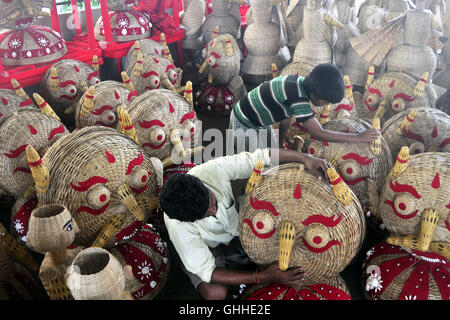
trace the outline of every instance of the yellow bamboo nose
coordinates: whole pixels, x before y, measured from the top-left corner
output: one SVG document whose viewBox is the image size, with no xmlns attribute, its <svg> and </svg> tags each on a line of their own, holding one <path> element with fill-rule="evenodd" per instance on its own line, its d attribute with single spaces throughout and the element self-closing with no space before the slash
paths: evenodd
<svg viewBox="0 0 450 320">
<path fill-rule="evenodd" d="M 418 110 L 416 109 L 412 109 L 402 122 L 400 126 L 397 129 L 396 133 L 399 135 L 401 135 L 410 130 L 413 124 L 418 113 Z"/>
<path fill-rule="evenodd" d="M 425 89 L 428 82 L 429 74 L 428 72 L 424 72 L 415 87 L 413 93 L 415 97 L 423 97 L 425 93 Z"/>
<path fill-rule="evenodd" d="M 295 227 L 292 223 L 288 221 L 284 221 L 280 226 L 279 235 L 279 266 L 280 270 L 284 271 L 288 269 L 291 255 L 296 235 L 295 231 Z"/>
<path fill-rule="evenodd" d="M 94 107 L 94 100 L 95 90 L 94 86 L 90 86 L 84 96 L 84 100 L 80 111 L 80 115 L 83 117 L 87 117 Z"/>
<path fill-rule="evenodd" d="M 121 132 L 125 134 L 135 141 L 137 145 L 139 142 L 136 131 L 132 122 L 130 116 L 126 110 L 122 106 L 118 106 L 117 108 L 117 112 L 121 129 Z"/>
<path fill-rule="evenodd" d="M 429 208 L 423 212 L 421 220 L 421 229 L 419 239 L 418 250 L 423 251 L 428 251 L 434 233 L 436 228 L 439 221 L 440 215 L 435 209 Z"/>
</svg>

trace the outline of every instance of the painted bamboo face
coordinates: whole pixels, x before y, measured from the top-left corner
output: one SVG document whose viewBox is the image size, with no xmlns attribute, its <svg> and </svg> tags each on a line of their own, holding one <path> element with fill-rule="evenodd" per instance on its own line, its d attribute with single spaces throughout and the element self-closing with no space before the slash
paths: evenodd
<svg viewBox="0 0 450 320">
<path fill-rule="evenodd" d="M 194 137 L 199 131 L 200 127 L 200 123 L 194 111 L 183 97 L 171 91 L 163 89 L 148 91 L 134 99 L 128 106 L 127 109 L 136 132 L 139 143 L 147 156 L 152 157 L 156 157 L 162 160 L 168 157 L 176 157 L 181 153 L 186 153 L 187 151 L 184 146 L 190 146 Z"/>
<path fill-rule="evenodd" d="M 390 175 L 386 179 L 380 195 L 380 212 L 383 222 L 392 235 L 387 241 L 391 244 L 408 248 L 420 253 L 434 252 L 449 258 L 450 226 L 449 219 L 450 179 L 448 175 L 448 170 L 450 163 L 450 155 L 446 153 L 439 153 L 431 152 L 415 155 L 409 157 L 408 148 L 404 146 L 398 155 L 398 159 Z"/>
<path fill-rule="evenodd" d="M 0 134 L 2 138 L 0 141 L 0 189 L 4 190 L 8 193 L 17 197 L 23 196 L 29 187 L 33 185 L 33 180 L 26 156 L 25 150 L 28 145 L 32 145 L 42 156 L 46 151 L 50 147 L 60 138 L 69 133 L 66 127 L 59 121 L 43 113 L 38 108 L 21 108 L 0 118 Z"/>
<path fill-rule="evenodd" d="M 240 211 L 239 235 L 244 249 L 255 264 L 262 265 L 267 265 L 280 259 L 286 267 L 301 267 L 306 272 L 304 285 L 321 282 L 334 277 L 346 266 L 357 253 L 364 236 L 365 224 L 362 210 L 354 194 L 350 198 L 348 205 L 344 205 L 334 194 L 330 185 L 319 180 L 303 170 L 298 164 L 290 164 L 281 166 L 262 176 L 262 180 L 243 200 Z M 284 259 L 284 252 L 288 252 L 288 260 Z M 291 251 L 286 249 L 288 241 L 291 246 Z M 289 236 L 285 236 L 287 228 L 290 232 Z M 341 185 L 348 192 L 352 194 L 345 186 Z"/>
<path fill-rule="evenodd" d="M 65 124 L 69 126 L 74 123 L 74 112 L 78 101 L 87 90 L 89 86 L 95 85 L 100 82 L 99 74 L 89 65 L 79 61 L 69 59 L 65 59 L 58 62 L 48 69 L 41 81 L 40 88 L 40 92 L 43 97 L 52 107 Z"/>
<path fill-rule="evenodd" d="M 79 101 L 75 113 L 75 121 L 77 129 L 87 126 L 104 126 L 114 128 L 116 128 L 118 123 L 117 108 L 119 106 L 125 107 L 133 98 L 137 96 L 137 92 L 128 90 L 122 83 L 114 81 L 105 81 L 97 84 L 83 95 Z"/>
<path fill-rule="evenodd" d="M 420 79 L 407 73 L 393 72 L 387 72 L 372 81 L 368 80 L 368 86 L 363 95 L 361 103 L 357 104 L 359 116 L 363 119 L 372 119 L 378 113 L 379 117 L 382 122 L 386 121 L 394 115 L 408 109 L 422 107 L 434 107 L 436 100 L 436 94 L 433 88 L 427 84 L 427 77 L 422 76 Z"/>
<path fill-rule="evenodd" d="M 386 122 L 382 129 L 382 134 L 389 146 L 395 161 L 397 155 L 402 146 L 408 146 L 411 155 L 427 152 L 450 152 L 450 116 L 439 110 L 432 108 L 418 108 L 416 109 L 408 109 L 394 116 Z"/>
<path fill-rule="evenodd" d="M 102 228 L 114 217 L 124 220 L 111 236 L 116 235 L 124 227 L 128 226 L 137 219 L 143 220 L 148 218 L 153 209 L 148 206 L 147 201 L 156 195 L 157 182 L 157 174 L 150 158 L 145 155 L 142 149 L 135 144 L 133 140 L 115 130 L 104 127 L 86 127 L 71 133 L 48 150 L 38 169 L 48 172 L 46 179 L 48 186 L 42 188 L 44 192 L 37 192 L 39 204 L 58 203 L 66 206 L 79 226 L 80 230 L 75 240 L 75 244 L 86 245 L 91 245 Z"/>
<path fill-rule="evenodd" d="M 378 149 L 372 148 L 375 146 L 370 143 L 363 143 L 355 144 L 320 141 L 312 139 L 306 148 L 308 153 L 315 156 L 327 159 L 331 162 L 336 161 L 334 165 L 344 181 L 355 193 L 363 206 L 365 210 L 375 204 L 370 201 L 376 201 L 378 197 L 378 192 L 381 188 L 385 179 L 392 167 L 392 159 L 389 147 L 385 140 L 381 137 L 379 144 Z M 322 125 L 326 129 L 340 132 L 353 133 L 360 133 L 370 128 L 370 125 L 361 121 L 350 119 L 340 119 L 338 120 L 332 120 Z"/>
</svg>

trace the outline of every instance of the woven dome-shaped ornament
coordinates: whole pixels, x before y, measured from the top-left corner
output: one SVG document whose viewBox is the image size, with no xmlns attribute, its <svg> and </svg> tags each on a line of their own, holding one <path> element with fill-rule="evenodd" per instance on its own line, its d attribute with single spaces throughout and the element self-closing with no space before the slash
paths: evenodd
<svg viewBox="0 0 450 320">
<path fill-rule="evenodd" d="M 0 135 L 2 138 L 0 141 L 0 188 L 9 194 L 18 197 L 22 197 L 33 184 L 33 180 L 25 151 L 27 146 L 32 145 L 43 156 L 48 149 L 59 139 L 63 136 L 69 133 L 66 127 L 59 121 L 36 108 L 31 108 L 27 107 L 18 109 L 0 118 Z"/>
<path fill-rule="evenodd" d="M 302 164 L 285 164 L 271 169 L 262 174 L 262 181 L 253 188 L 246 196 L 241 204 L 239 216 L 240 220 L 238 229 L 243 248 L 252 261 L 259 266 L 266 266 L 278 260 L 281 271 L 290 267 L 301 267 L 305 274 L 305 278 L 300 288 L 294 289 L 304 289 L 308 286 L 326 282 L 335 277 L 347 266 L 360 249 L 365 233 L 366 227 L 363 212 L 359 202 L 353 192 L 340 181 L 330 174 L 333 185 L 318 179 L 304 170 Z M 336 197 L 346 193 L 347 205 Z"/>
<path fill-rule="evenodd" d="M 127 42 L 147 38 L 151 36 L 151 29 L 152 25 L 149 18 L 145 13 L 130 9 L 120 10 L 109 13 L 109 18 L 111 26 L 111 31 L 114 42 Z M 105 32 L 102 17 L 99 17 L 94 28 L 95 38 L 98 40 L 105 40 Z"/>
<path fill-rule="evenodd" d="M 342 278 L 338 276 L 323 283 L 313 284 L 297 290 L 288 286 L 274 283 L 270 284 L 251 285 L 244 287 L 239 296 L 240 300 L 351 300 L 350 291 Z"/>
<path fill-rule="evenodd" d="M 383 125 L 382 134 L 389 146 L 393 157 L 396 157 L 402 146 L 408 146 L 411 155 L 426 152 L 450 152 L 450 116 L 440 110 L 432 108 L 419 108 L 415 109 L 408 109 L 392 117 Z"/>
<path fill-rule="evenodd" d="M 48 177 L 44 180 L 47 185 L 35 178 L 37 185 L 37 195 L 40 206 L 51 203 L 58 203 L 67 207 L 80 229 L 76 236 L 74 245 L 105 247 L 120 239 L 117 235 L 124 229 L 137 220 L 145 221 L 157 206 L 156 192 L 158 172 L 152 164 L 152 160 L 146 156 L 141 148 L 130 138 L 111 128 L 95 126 L 78 129 L 57 141 L 47 152 L 41 160 L 38 168 Z M 122 238 L 127 234 L 121 233 Z"/>
<path fill-rule="evenodd" d="M 368 78 L 367 86 L 365 90 L 360 103 L 356 103 L 358 113 L 360 118 L 371 121 L 375 115 L 381 120 L 382 124 L 394 115 L 408 109 L 424 107 L 434 108 L 436 102 L 437 96 L 435 91 L 428 81 L 428 75 L 425 74 L 421 77 L 417 77 L 408 73 L 402 72 L 395 72 L 392 71 L 384 73 L 372 80 Z M 382 105 L 384 110 L 379 110 Z"/>
<path fill-rule="evenodd" d="M 52 107 L 56 113 L 62 120 L 65 125 L 71 130 L 75 124 L 74 114 L 78 101 L 91 85 L 92 86 L 100 82 L 99 71 L 94 69 L 96 56 L 93 56 L 93 61 L 92 66 L 77 60 L 67 59 L 61 60 L 50 67 L 46 72 L 41 80 L 40 84 L 39 93 Z"/>
<path fill-rule="evenodd" d="M 137 40 L 129 50 L 124 60 L 123 67 L 124 70 L 129 70 L 129 66 L 136 64 L 139 50 L 144 58 L 149 55 L 156 55 L 164 56 L 164 47 L 162 43 L 151 39 L 140 39 L 142 40 Z"/>
<path fill-rule="evenodd" d="M 378 191 L 382 187 L 386 177 L 392 168 L 392 159 L 389 144 L 380 136 L 380 152 L 374 152 L 371 147 L 371 143 L 361 143 L 357 144 L 343 143 L 320 141 L 312 139 L 305 145 L 305 150 L 312 155 L 326 159 L 334 163 L 335 168 L 345 182 L 357 196 L 366 213 L 375 211 L 378 206 Z M 360 120 L 343 118 L 345 119 L 341 119 L 331 120 L 322 125 L 324 129 L 340 132 L 353 133 L 361 133 L 370 128 L 370 124 Z"/>
<path fill-rule="evenodd" d="M 449 280 L 450 276 L 449 259 L 435 253 L 419 254 L 414 251 L 397 246 L 382 242 L 371 248 L 367 253 L 367 257 L 363 265 L 363 271 L 362 278 L 364 289 L 364 294 L 367 299 L 378 300 L 450 300 Z"/>
<path fill-rule="evenodd" d="M 122 83 L 115 81 L 105 81 L 97 84 L 89 89 L 84 94 L 78 102 L 75 114 L 75 123 L 77 128 L 81 128 L 87 126 L 104 126 L 114 128 L 116 128 L 118 123 L 117 108 L 119 106 L 124 106 L 137 96 L 137 91 L 131 91 Z"/>
</svg>

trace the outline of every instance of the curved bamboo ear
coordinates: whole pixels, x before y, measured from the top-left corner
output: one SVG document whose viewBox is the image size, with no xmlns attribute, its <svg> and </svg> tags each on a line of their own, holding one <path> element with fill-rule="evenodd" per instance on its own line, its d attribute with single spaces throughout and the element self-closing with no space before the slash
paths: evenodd
<svg viewBox="0 0 450 320">
<path fill-rule="evenodd" d="M 27 100 L 31 99 L 30 98 L 26 93 L 20 84 L 15 78 L 11 78 L 11 84 L 13 89 L 17 95 Z"/>
<path fill-rule="evenodd" d="M 264 167 L 264 163 L 262 159 L 258 159 L 253 170 L 251 175 L 247 182 L 245 194 L 249 194 L 261 183 L 262 179 L 262 171 Z"/>
<path fill-rule="evenodd" d="M 370 86 L 373 80 L 374 80 L 375 70 L 374 66 L 373 65 L 369 67 L 367 79 L 366 83 L 365 88 L 366 89 Z"/>
<path fill-rule="evenodd" d="M 403 146 L 399 152 L 396 162 L 393 167 L 390 173 L 391 178 L 395 178 L 405 171 L 406 170 L 409 158 L 409 147 L 407 146 Z"/>
<path fill-rule="evenodd" d="M 324 106 L 318 120 L 320 121 L 318 122 L 322 125 L 329 121 L 330 107 L 330 105 L 329 104 Z"/>
<path fill-rule="evenodd" d="M 191 107 L 193 110 L 194 105 L 193 100 L 193 95 L 192 82 L 187 80 L 184 93 L 184 97 Z"/>
<path fill-rule="evenodd" d="M 52 117 L 61 122 L 61 120 L 56 114 L 49 104 L 37 93 L 33 93 L 33 97 L 35 100 L 42 113 Z"/>
<path fill-rule="evenodd" d="M 59 77 L 57 69 L 54 67 L 52 67 L 50 73 L 50 91 L 58 91 L 59 89 Z"/>
<path fill-rule="evenodd" d="M 136 91 L 135 87 L 128 75 L 125 71 L 122 71 L 121 74 L 122 81 L 124 85 L 127 89 L 127 90 L 132 91 L 130 92 Z"/>
<path fill-rule="evenodd" d="M 161 33 L 160 36 L 160 42 L 163 46 L 163 48 L 165 44 L 166 46 L 166 40 L 165 33 Z"/>
<path fill-rule="evenodd" d="M 42 164 L 42 160 L 40 156 L 36 150 L 29 144 L 26 148 L 26 154 L 29 165 L 32 175 L 34 181 L 36 186 L 36 192 L 42 193 L 42 194 L 47 192 L 49 184 L 49 172 L 47 168 Z"/>
<path fill-rule="evenodd" d="M 418 109 L 414 109 L 409 112 L 409 113 L 405 118 L 397 129 L 396 132 L 398 135 L 401 135 L 410 130 L 413 124 L 418 113 Z"/>
<path fill-rule="evenodd" d="M 277 65 L 274 63 L 272 63 L 272 74 L 273 78 L 275 78 L 279 76 Z"/>
<path fill-rule="evenodd" d="M 136 40 L 133 46 L 133 50 L 132 57 L 136 59 L 138 56 L 138 54 L 141 50 L 140 41 Z"/>
<path fill-rule="evenodd" d="M 219 35 L 219 33 L 220 27 L 218 26 L 216 26 L 213 31 L 211 35 L 211 39 L 212 39 Z"/>
<path fill-rule="evenodd" d="M 121 129 L 121 132 L 125 134 L 132 139 L 139 145 L 139 141 L 134 126 L 128 113 L 122 106 L 118 106 L 117 108 L 117 112 Z"/>
<path fill-rule="evenodd" d="M 169 48 L 167 44 L 164 44 L 163 51 L 164 51 L 164 55 L 167 59 L 171 61 L 171 63 L 174 63 L 174 61 L 171 55 L 170 49 Z"/>
<path fill-rule="evenodd" d="M 132 70 L 132 74 L 135 79 L 137 79 L 142 76 L 143 68 L 143 57 L 141 52 L 140 49 L 137 55 L 137 59 L 134 67 Z"/>
<path fill-rule="evenodd" d="M 92 67 L 94 71 L 99 72 L 98 56 L 97 55 L 93 55 L 92 60 Z"/>
<path fill-rule="evenodd" d="M 349 101 L 350 103 L 354 105 L 355 103 L 355 102 L 354 98 L 351 84 L 350 79 L 348 75 L 344 75 L 345 91 L 345 96 Z"/>
<path fill-rule="evenodd" d="M 234 53 L 234 48 L 232 44 L 232 38 L 227 36 L 225 41 L 224 52 L 227 57 L 231 57 L 234 56 L 235 52 Z"/>
<path fill-rule="evenodd" d="M 344 29 L 344 25 L 335 18 L 329 14 L 327 13 L 325 13 L 324 18 L 325 21 L 328 25 L 336 27 L 342 29 Z"/>
<path fill-rule="evenodd" d="M 83 117 L 87 117 L 91 112 L 94 108 L 94 100 L 95 90 L 94 86 L 90 86 L 84 96 L 84 100 L 80 111 L 80 115 Z"/>
<path fill-rule="evenodd" d="M 425 89 L 428 82 L 429 77 L 429 73 L 428 72 L 424 72 L 419 80 L 416 85 L 413 92 L 414 96 L 419 98 L 424 96 L 425 92 Z"/>
<path fill-rule="evenodd" d="M 349 190 L 348 186 L 344 183 L 342 179 L 335 169 L 332 167 L 327 170 L 327 174 L 332 185 L 332 189 L 333 193 L 338 200 L 342 203 L 347 206 L 351 204 L 353 200 L 353 198 Z"/>
</svg>

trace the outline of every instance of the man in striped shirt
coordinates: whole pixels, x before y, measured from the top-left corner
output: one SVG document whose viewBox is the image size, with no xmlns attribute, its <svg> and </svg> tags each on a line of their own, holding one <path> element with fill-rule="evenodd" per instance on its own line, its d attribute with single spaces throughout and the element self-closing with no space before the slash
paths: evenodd
<svg viewBox="0 0 450 320">
<path fill-rule="evenodd" d="M 279 146 L 283 146 L 287 132 L 291 123 L 291 117 L 295 117 L 297 122 L 302 124 L 314 138 L 331 142 L 341 142 L 358 143 L 375 141 L 379 135 L 379 131 L 375 129 L 370 129 L 360 134 L 344 133 L 323 129 L 311 110 L 310 102 L 317 106 L 322 106 L 332 103 L 338 103 L 343 99 L 345 92 L 345 84 L 341 73 L 337 67 L 331 64 L 322 64 L 315 67 L 308 76 L 304 78 L 297 75 L 281 76 L 265 82 L 251 91 L 235 105 L 231 114 L 229 127 L 238 138 L 241 130 L 247 134 L 253 129 L 258 136 L 256 148 L 271 146 L 276 142 L 272 125 L 279 122 Z M 267 138 L 270 143 L 265 142 L 263 138 Z M 250 147 L 247 142 L 246 150 Z"/>
</svg>

